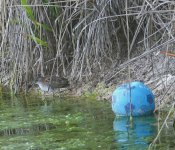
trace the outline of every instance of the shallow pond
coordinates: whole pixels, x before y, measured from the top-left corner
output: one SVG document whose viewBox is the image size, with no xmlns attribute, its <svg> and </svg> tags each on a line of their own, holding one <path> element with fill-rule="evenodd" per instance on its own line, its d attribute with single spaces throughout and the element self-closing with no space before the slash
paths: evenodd
<svg viewBox="0 0 175 150">
<path fill-rule="evenodd" d="M 133 124 L 128 123 L 127 117 L 121 118 L 116 118 L 111 110 L 111 106 L 109 102 L 102 101 L 98 101 L 87 98 L 80 99 L 76 98 L 59 98 L 61 97 L 47 98 L 43 99 L 38 97 L 22 97 L 24 96 L 12 97 L 7 95 L 0 98 L 0 149 L 9 150 L 13 149 L 24 150 L 28 149 L 29 150 L 51 149 L 64 150 L 111 150 L 119 149 L 123 150 L 140 149 L 148 149 L 149 144 L 151 143 L 156 136 L 158 127 L 157 126 L 157 120 L 155 116 L 143 117 L 134 118 Z M 174 137 L 175 137 L 174 131 L 171 125 L 163 131 L 156 145 L 151 148 L 153 149 L 170 149 L 175 147 Z"/>
</svg>

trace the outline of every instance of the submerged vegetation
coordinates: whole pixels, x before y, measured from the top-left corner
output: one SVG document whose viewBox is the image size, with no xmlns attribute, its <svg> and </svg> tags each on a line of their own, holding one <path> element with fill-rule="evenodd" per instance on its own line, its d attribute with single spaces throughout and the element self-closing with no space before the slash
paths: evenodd
<svg viewBox="0 0 175 150">
<path fill-rule="evenodd" d="M 0 117 L 1 121 L 0 126 L 0 145 L 1 149 L 17 149 L 21 150 L 26 149 L 57 149 L 62 150 L 71 149 L 69 150 L 95 149 L 99 150 L 104 149 L 118 149 L 140 149 L 147 150 L 149 145 L 153 140 L 162 122 L 162 120 L 157 121 L 156 116 L 146 116 L 133 118 L 132 125 L 128 125 L 128 121 L 126 117 L 115 118 L 110 105 L 107 101 L 97 101 L 87 98 L 66 98 L 60 97 L 48 98 L 44 102 L 41 97 L 33 96 L 15 96 L 11 97 L 10 95 L 4 94 L 2 99 L 0 96 Z M 158 141 L 150 146 L 150 150 L 170 149 L 174 146 L 174 139 L 173 128 L 170 127 L 171 123 L 170 120 L 167 120 L 167 125 L 170 128 L 163 128 L 162 132 L 160 133 Z M 165 112 L 160 115 L 164 117 Z M 159 122 L 159 126 L 155 123 Z"/>
<path fill-rule="evenodd" d="M 0 108 L 1 112 L 0 116 L 1 120 L 0 129 L 0 145 L 1 149 L 17 149 L 21 150 L 26 149 L 74 149 L 101 149 L 102 146 L 105 149 L 116 145 L 113 141 L 112 123 L 113 119 L 113 115 L 110 109 L 109 103 L 101 101 L 94 101 L 87 99 L 82 99 L 84 100 L 69 98 L 70 99 L 56 97 L 47 101 L 43 101 L 40 97 L 26 97 L 20 96 L 16 97 L 12 97 L 5 95 L 8 97 L 1 99 L 0 97 Z"/>
</svg>

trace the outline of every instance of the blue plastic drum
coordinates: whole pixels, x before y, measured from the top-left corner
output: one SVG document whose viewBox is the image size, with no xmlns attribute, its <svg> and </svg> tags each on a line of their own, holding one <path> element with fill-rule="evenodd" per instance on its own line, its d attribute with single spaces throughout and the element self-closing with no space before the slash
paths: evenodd
<svg viewBox="0 0 175 150">
<path fill-rule="evenodd" d="M 115 114 L 119 116 L 129 116 L 131 111 L 133 117 L 134 116 L 139 116 L 148 115 L 152 114 L 155 108 L 154 96 L 151 90 L 142 82 L 133 82 L 125 84 L 124 84 L 120 86 L 113 92 L 112 97 L 112 109 Z"/>
</svg>

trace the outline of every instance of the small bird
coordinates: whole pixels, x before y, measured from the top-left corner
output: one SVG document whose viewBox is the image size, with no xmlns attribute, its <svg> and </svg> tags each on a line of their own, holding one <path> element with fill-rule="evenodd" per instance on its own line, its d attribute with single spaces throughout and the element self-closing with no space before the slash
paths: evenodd
<svg viewBox="0 0 175 150">
<path fill-rule="evenodd" d="M 68 79 L 64 78 L 65 77 L 60 77 L 54 76 L 50 77 L 46 76 L 47 77 L 42 77 L 38 78 L 38 80 L 34 83 L 38 85 L 43 92 L 52 92 L 56 89 L 68 87 L 69 86 L 69 82 Z"/>
</svg>

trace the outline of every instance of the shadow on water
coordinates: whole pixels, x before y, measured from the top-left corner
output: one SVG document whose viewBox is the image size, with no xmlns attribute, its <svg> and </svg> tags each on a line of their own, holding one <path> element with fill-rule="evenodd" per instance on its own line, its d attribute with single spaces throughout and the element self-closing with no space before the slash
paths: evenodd
<svg viewBox="0 0 175 150">
<path fill-rule="evenodd" d="M 143 117 L 134 117 L 132 122 L 129 121 L 129 117 L 116 117 L 113 123 L 113 128 L 115 132 L 115 142 L 119 143 L 118 144 L 118 148 L 120 149 L 127 150 L 143 149 L 147 149 L 150 143 L 151 143 L 157 132 L 156 125 L 157 120 L 156 119 L 154 116 L 147 116 Z"/>
</svg>

